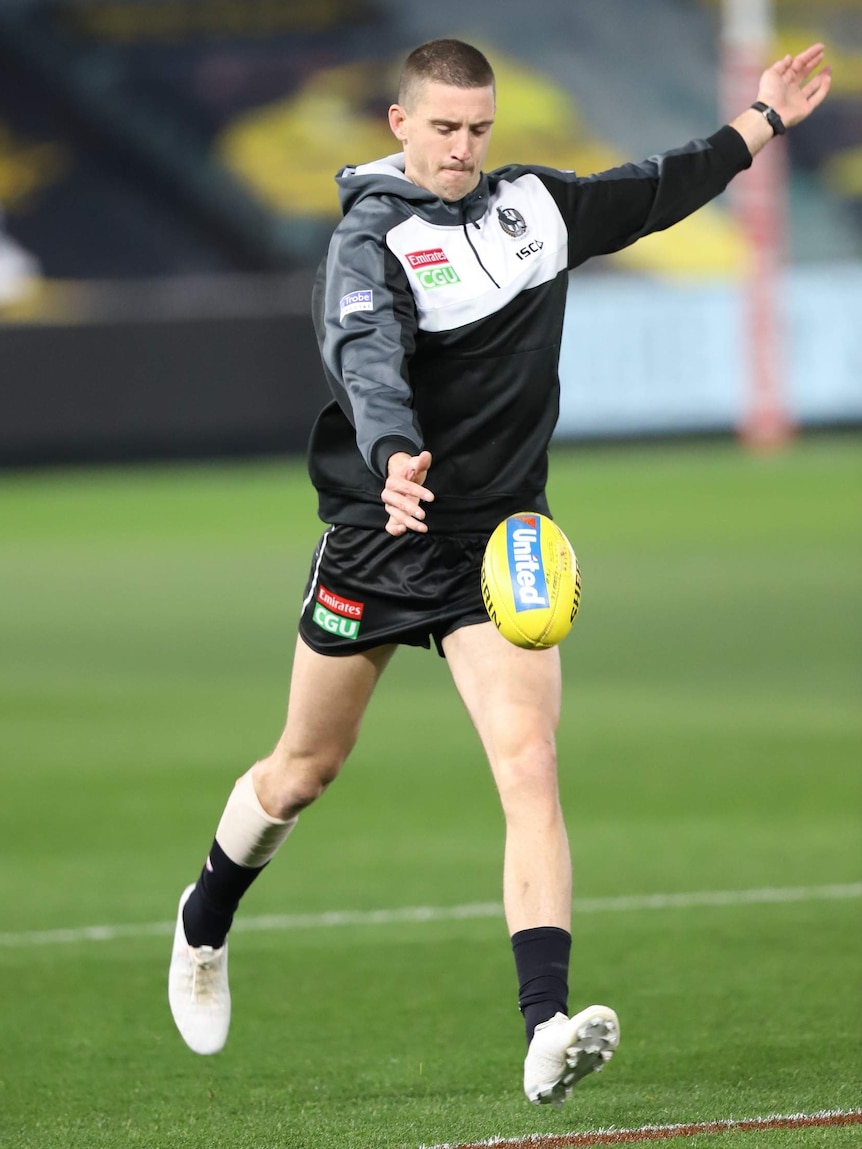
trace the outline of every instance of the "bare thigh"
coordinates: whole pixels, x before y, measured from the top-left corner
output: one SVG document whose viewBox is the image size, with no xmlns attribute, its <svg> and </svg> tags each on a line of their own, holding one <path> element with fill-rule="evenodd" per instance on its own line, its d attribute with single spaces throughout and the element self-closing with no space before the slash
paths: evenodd
<svg viewBox="0 0 862 1149">
<path fill-rule="evenodd" d="M 453 678 L 486 751 L 499 788 L 513 784 L 526 773 L 552 781 L 555 788 L 556 768 L 555 741 L 561 706 L 561 680 L 559 651 L 555 648 L 543 651 L 523 650 L 507 642 L 489 622 L 461 628 L 446 636 L 443 645 Z"/>
<path fill-rule="evenodd" d="M 266 811 L 277 817 L 291 817 L 313 801 L 337 775 L 356 742 L 364 715 L 375 687 L 396 648 L 391 645 L 356 654 L 327 657 L 314 651 L 298 638 L 295 652 L 285 727 L 271 755 L 255 765 L 253 772 L 257 794 Z"/>
</svg>

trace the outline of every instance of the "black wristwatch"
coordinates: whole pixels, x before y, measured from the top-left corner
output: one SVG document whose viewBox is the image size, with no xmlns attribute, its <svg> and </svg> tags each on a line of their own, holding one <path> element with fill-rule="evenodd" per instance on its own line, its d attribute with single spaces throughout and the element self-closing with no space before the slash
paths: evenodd
<svg viewBox="0 0 862 1149">
<path fill-rule="evenodd" d="M 771 107 L 761 101 L 757 101 L 751 105 L 752 109 L 762 113 L 764 117 L 772 129 L 774 135 L 782 135 L 786 133 L 786 128 L 780 115 Z"/>
</svg>

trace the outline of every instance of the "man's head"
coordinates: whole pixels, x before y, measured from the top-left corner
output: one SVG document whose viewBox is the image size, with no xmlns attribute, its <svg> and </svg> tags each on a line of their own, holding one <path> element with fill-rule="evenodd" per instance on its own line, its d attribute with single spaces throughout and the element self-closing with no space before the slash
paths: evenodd
<svg viewBox="0 0 862 1149">
<path fill-rule="evenodd" d="M 406 60 L 399 85 L 398 100 L 389 110 L 390 128 L 403 145 L 406 175 L 415 183 L 448 201 L 459 200 L 477 186 L 487 151 L 495 112 L 494 74 L 485 56 L 472 46 L 457 40 L 444 39 L 427 42 L 414 50 Z"/>
</svg>

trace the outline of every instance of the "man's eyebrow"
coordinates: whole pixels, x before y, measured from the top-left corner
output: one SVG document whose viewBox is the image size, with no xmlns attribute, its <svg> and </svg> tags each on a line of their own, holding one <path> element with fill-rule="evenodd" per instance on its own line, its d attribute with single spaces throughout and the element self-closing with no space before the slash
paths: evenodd
<svg viewBox="0 0 862 1149">
<path fill-rule="evenodd" d="M 438 126 L 456 129 L 461 126 L 461 121 L 451 121 L 441 118 L 432 118 L 429 122 L 434 126 Z M 491 118 L 477 122 L 468 124 L 469 128 L 486 127 L 493 125 L 495 119 Z"/>
</svg>

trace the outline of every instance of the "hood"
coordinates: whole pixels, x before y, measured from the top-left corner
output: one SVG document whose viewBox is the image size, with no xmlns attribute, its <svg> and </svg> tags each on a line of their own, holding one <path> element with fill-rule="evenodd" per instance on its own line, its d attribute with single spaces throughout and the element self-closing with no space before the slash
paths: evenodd
<svg viewBox="0 0 862 1149">
<path fill-rule="evenodd" d="M 393 196 L 410 202 L 412 211 L 431 222 L 449 225 L 459 225 L 465 220 L 471 222 L 481 217 L 486 210 L 489 194 L 488 176 L 482 172 L 478 186 L 460 201 L 448 202 L 412 182 L 405 174 L 404 154 L 399 152 L 375 161 L 359 165 L 347 165 L 336 174 L 342 211 L 345 215 L 360 201 L 370 196 Z"/>
</svg>

